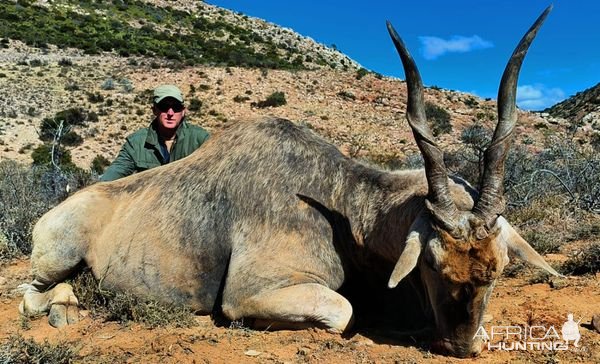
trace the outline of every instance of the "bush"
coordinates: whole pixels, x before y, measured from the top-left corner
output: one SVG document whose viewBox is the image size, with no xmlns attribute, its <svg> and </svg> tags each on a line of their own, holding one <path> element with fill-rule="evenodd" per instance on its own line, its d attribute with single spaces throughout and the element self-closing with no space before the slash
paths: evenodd
<svg viewBox="0 0 600 364">
<path fill-rule="evenodd" d="M 77 351 L 73 346 L 65 342 L 61 342 L 50 344 L 46 338 L 43 343 L 38 343 L 31 338 L 27 339 L 18 334 L 12 334 L 4 344 L 0 345 L 0 363 L 12 363 L 16 364 L 37 363 L 62 364 L 72 363 L 78 358 Z"/>
<path fill-rule="evenodd" d="M 94 103 L 100 103 L 104 101 L 104 97 L 99 93 L 98 92 L 94 93 L 89 92 L 87 95 L 87 98 L 89 102 Z"/>
<path fill-rule="evenodd" d="M 0 258 L 9 258 L 23 254 L 28 255 L 31 251 L 31 230 L 41 215 L 66 198 L 69 193 L 66 187 L 68 186 L 71 193 L 94 182 L 89 174 L 76 167 L 69 169 L 60 170 L 46 165 L 35 165 L 30 168 L 12 161 L 1 161 L 0 166 L 0 231 L 6 238 L 7 251 L 0 251 Z"/>
<path fill-rule="evenodd" d="M 53 158 L 55 163 L 62 166 L 67 167 L 72 167 L 76 168 L 72 161 L 71 156 L 69 151 L 64 148 L 60 146 L 55 146 L 54 150 L 51 144 L 45 143 L 35 148 L 32 153 L 33 164 L 39 166 L 51 166 Z"/>
<path fill-rule="evenodd" d="M 572 275 L 595 274 L 600 272 L 600 242 L 594 242 L 584 247 L 578 252 L 574 254 L 562 265 L 561 270 L 562 274 Z"/>
<path fill-rule="evenodd" d="M 445 161 L 448 168 L 452 173 L 459 175 L 470 183 L 475 186 L 479 185 L 479 181 L 483 165 L 483 154 L 491 138 L 491 131 L 481 125 L 475 124 L 465 128 L 461 134 L 461 147 L 455 151 L 446 153 L 445 157 Z"/>
<path fill-rule="evenodd" d="M 61 139 L 61 143 L 67 146 L 77 146 L 82 144 L 83 142 L 83 138 L 75 132 L 74 131 L 70 131 L 64 135 Z"/>
<path fill-rule="evenodd" d="M 248 96 L 236 95 L 233 99 L 234 102 L 238 103 L 242 103 L 248 101 L 250 98 Z"/>
<path fill-rule="evenodd" d="M 452 126 L 450 122 L 450 114 L 444 109 L 430 102 L 425 102 L 425 110 L 427 118 L 431 126 L 432 130 L 433 136 L 450 133 L 452 130 Z"/>
<path fill-rule="evenodd" d="M 356 97 L 352 92 L 348 91 L 341 91 L 337 93 L 337 97 L 338 96 L 345 100 L 349 101 L 353 101 L 357 98 Z"/>
<path fill-rule="evenodd" d="M 549 231 L 545 231 L 542 229 L 537 228 L 534 230 L 530 230 L 523 234 L 523 238 L 540 254 L 545 255 L 551 253 L 557 253 L 563 241 L 561 236 L 558 235 L 561 233 L 553 233 Z"/>
<path fill-rule="evenodd" d="M 267 97 L 265 100 L 257 102 L 258 103 L 253 103 L 253 106 L 260 108 L 272 107 L 276 107 L 281 106 L 287 104 L 286 98 L 284 92 L 276 91 Z"/>
<path fill-rule="evenodd" d="M 463 101 L 465 105 L 473 108 L 479 105 L 478 101 L 474 98 L 472 97 L 468 97 Z"/>
<path fill-rule="evenodd" d="M 532 155 L 516 148 L 514 153 L 509 153 L 506 167 L 505 188 L 511 202 L 520 206 L 529 204 L 531 200 L 540 198 L 550 195 L 564 196 L 571 206 L 575 206 L 587 211 L 600 212 L 600 151 L 589 152 L 578 149 L 576 145 L 562 141 L 555 141 L 551 147 L 536 155 Z"/>
<path fill-rule="evenodd" d="M 54 117 L 48 117 L 43 119 L 40 126 L 40 134 L 39 136 L 42 141 L 54 141 L 57 137 L 59 142 L 63 141 L 67 139 L 66 145 L 79 145 L 84 140 L 71 130 L 71 128 L 76 125 L 83 125 L 88 119 L 88 114 L 81 108 L 70 108 L 56 113 Z"/>
<path fill-rule="evenodd" d="M 6 238 L 7 251 L 0 251 L 0 258 L 9 258 L 22 254 L 29 254 L 31 250 L 31 230 L 35 221 L 53 204 L 50 198 L 44 194 L 39 183 L 41 170 L 29 169 L 12 161 L 2 161 L 0 165 L 0 231 Z"/>
<path fill-rule="evenodd" d="M 112 163 L 108 160 L 108 159 L 101 155 L 96 155 L 92 161 L 91 164 L 90 169 L 99 175 L 103 174 L 105 169 Z"/>
<path fill-rule="evenodd" d="M 120 83 L 121 87 L 124 92 L 129 93 L 133 92 L 134 88 L 134 87 L 131 81 L 127 79 L 121 79 L 119 83 Z"/>
<path fill-rule="evenodd" d="M 68 67 L 72 66 L 73 64 L 72 60 L 68 58 L 61 58 L 58 62 L 58 64 L 59 66 Z"/>
<path fill-rule="evenodd" d="M 106 90 L 114 90 L 115 88 L 115 82 L 112 78 L 108 78 L 102 83 L 101 88 L 101 89 Z"/>
<path fill-rule="evenodd" d="M 196 112 L 200 111 L 203 103 L 202 102 L 202 101 L 197 98 L 192 98 L 190 101 L 189 106 L 186 108 L 191 111 Z"/>
<path fill-rule="evenodd" d="M 364 68 L 360 68 L 357 72 L 356 75 L 356 79 L 359 80 L 368 74 L 369 72 L 368 70 Z"/>
<path fill-rule="evenodd" d="M 99 120 L 98 114 L 93 111 L 92 111 L 87 114 L 87 121 L 93 123 L 98 122 Z"/>
</svg>

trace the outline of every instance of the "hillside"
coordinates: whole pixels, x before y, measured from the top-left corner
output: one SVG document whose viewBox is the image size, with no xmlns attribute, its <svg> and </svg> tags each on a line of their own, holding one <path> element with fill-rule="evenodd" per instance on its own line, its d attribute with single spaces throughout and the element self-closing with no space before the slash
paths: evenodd
<svg viewBox="0 0 600 364">
<path fill-rule="evenodd" d="M 575 95 L 543 111 L 551 117 L 566 119 L 571 125 L 573 129 L 577 129 L 588 135 L 592 140 L 600 141 L 600 83 Z"/>
<path fill-rule="evenodd" d="M 183 1 L 76 2 L 72 1 L 1 3 L 0 36 L 0 158 L 31 162 L 30 153 L 42 143 L 38 135 L 42 120 L 69 109 L 81 110 L 85 120 L 74 130 L 84 140 L 80 145 L 69 147 L 74 163 L 86 169 L 97 154 L 112 160 L 126 135 L 150 122 L 149 93 L 160 83 L 178 84 L 186 94 L 191 113 L 190 120 L 216 132 L 235 120 L 274 114 L 308 124 L 350 154 L 381 162 L 404 158 L 416 150 L 405 120 L 405 89 L 402 81 L 367 72 L 345 55 L 294 32 L 264 21 L 199 2 Z M 464 128 L 477 124 L 491 127 L 495 117 L 495 102 L 469 95 L 435 88 L 427 90 L 427 101 L 448 111 L 451 123 L 448 133 L 440 135 L 441 143 L 454 148 Z M 565 132 L 566 122 L 548 123 L 537 115 L 523 112 L 516 140 L 541 150 L 547 137 Z M 251 105 L 277 91 L 285 93 L 287 104 L 278 108 L 258 109 Z"/>
</svg>

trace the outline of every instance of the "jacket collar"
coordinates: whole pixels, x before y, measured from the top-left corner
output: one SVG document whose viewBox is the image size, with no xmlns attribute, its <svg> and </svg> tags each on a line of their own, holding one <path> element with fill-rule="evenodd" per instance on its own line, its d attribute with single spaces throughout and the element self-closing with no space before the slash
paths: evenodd
<svg viewBox="0 0 600 364">
<path fill-rule="evenodd" d="M 150 144 L 159 149 L 159 139 L 157 129 L 157 121 L 158 120 L 154 119 L 148 128 L 147 138 L 146 139 L 146 143 Z M 177 129 L 176 134 L 176 139 L 181 139 L 185 134 L 185 130 L 189 127 L 184 117 Z"/>
</svg>

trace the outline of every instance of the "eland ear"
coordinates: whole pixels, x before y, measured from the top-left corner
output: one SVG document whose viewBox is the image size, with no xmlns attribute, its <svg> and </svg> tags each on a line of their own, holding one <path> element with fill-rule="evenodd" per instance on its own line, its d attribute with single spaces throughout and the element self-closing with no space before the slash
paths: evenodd
<svg viewBox="0 0 600 364">
<path fill-rule="evenodd" d="M 507 246 L 508 250 L 526 262 L 542 269 L 553 275 L 560 277 L 564 277 L 550 266 L 539 253 L 537 253 L 525 239 L 521 237 L 519 233 L 501 216 L 498 216 L 496 223 L 501 232 L 500 236 L 504 241 Z"/>
<path fill-rule="evenodd" d="M 401 280 L 407 276 L 416 266 L 422 249 L 423 243 L 421 242 L 423 231 L 421 231 L 424 225 L 422 218 L 418 218 L 416 222 L 414 222 L 410 229 L 410 232 L 407 237 L 405 246 L 393 270 L 388 283 L 388 288 L 395 288 Z"/>
</svg>

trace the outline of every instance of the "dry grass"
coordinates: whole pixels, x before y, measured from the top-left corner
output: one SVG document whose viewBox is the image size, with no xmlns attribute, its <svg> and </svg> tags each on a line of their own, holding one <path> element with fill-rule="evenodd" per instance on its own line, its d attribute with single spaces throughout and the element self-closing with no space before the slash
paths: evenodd
<svg viewBox="0 0 600 364">
<path fill-rule="evenodd" d="M 94 278 L 89 268 L 84 270 L 70 281 L 81 306 L 91 311 L 92 315 L 103 318 L 108 321 L 116 321 L 125 325 L 131 322 L 141 323 L 148 328 L 165 327 L 177 327 L 184 328 L 196 326 L 195 315 L 189 308 L 183 306 L 171 304 L 163 304 L 153 300 L 145 300 L 128 293 L 108 291 L 102 288 L 100 283 Z"/>
<path fill-rule="evenodd" d="M 56 364 L 64 364 L 71 363 L 78 358 L 76 347 L 69 343 L 57 342 L 59 343 L 49 343 L 47 339 L 43 343 L 39 343 L 30 338 L 25 338 L 19 334 L 14 334 L 9 337 L 7 341 L 0 345 L 0 363 L 7 364 L 29 364 L 33 363 Z"/>
<path fill-rule="evenodd" d="M 596 241 L 586 245 L 578 251 L 572 253 L 568 260 L 562 265 L 561 269 L 564 274 L 574 275 L 593 274 L 600 272 L 600 242 Z"/>
</svg>

